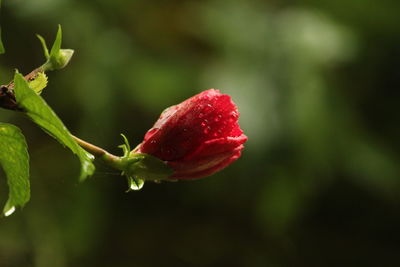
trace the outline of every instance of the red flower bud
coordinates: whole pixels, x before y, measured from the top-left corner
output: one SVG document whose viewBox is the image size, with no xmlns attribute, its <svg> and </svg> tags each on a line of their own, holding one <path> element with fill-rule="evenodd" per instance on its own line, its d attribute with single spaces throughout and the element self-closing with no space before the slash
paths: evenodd
<svg viewBox="0 0 400 267">
<path fill-rule="evenodd" d="M 210 175 L 224 168 L 240 157 L 243 144 L 247 139 L 238 125 L 238 120 L 239 114 L 236 106 L 228 95 L 221 94 L 218 90 L 210 89 L 192 97 L 177 105 L 169 107 L 163 112 L 158 120 L 154 125 L 146 134 L 142 143 L 132 152 L 135 153 L 145 153 L 156 157 L 166 162 L 175 172 L 169 177 L 172 179 L 191 179 L 198 178 Z"/>
</svg>

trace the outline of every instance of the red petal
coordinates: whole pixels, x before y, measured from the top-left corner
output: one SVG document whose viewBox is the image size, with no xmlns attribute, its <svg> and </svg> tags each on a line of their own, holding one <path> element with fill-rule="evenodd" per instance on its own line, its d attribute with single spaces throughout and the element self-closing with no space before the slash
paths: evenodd
<svg viewBox="0 0 400 267">
<path fill-rule="evenodd" d="M 209 140 L 199 146 L 198 149 L 184 158 L 183 161 L 190 160 L 199 159 L 213 155 L 222 153 L 232 151 L 241 145 L 247 140 L 247 136 L 243 135 L 237 137 L 229 137 Z"/>
<path fill-rule="evenodd" d="M 209 140 L 224 138 L 241 136 L 242 132 L 237 122 L 238 118 L 238 113 L 236 105 L 232 102 L 230 97 L 226 95 L 221 95 L 218 90 L 210 89 L 199 94 L 185 101 L 180 104 L 169 108 L 163 113 L 150 131 L 146 134 L 145 139 L 139 148 L 140 152 L 147 153 L 158 157 L 163 160 L 169 161 L 173 161 L 185 158 L 188 155 L 199 149 L 201 145 Z"/>
<path fill-rule="evenodd" d="M 200 148 L 183 160 L 168 162 L 168 163 L 175 171 L 174 177 L 187 177 L 191 178 L 198 177 L 199 173 L 209 172 L 209 174 L 213 173 L 227 166 L 221 163 L 225 162 L 229 163 L 233 161 L 232 158 L 237 159 L 233 156 L 237 155 L 243 148 L 243 144 L 248 138 L 243 135 L 239 137 L 232 137 L 210 140 L 198 147 Z"/>
<path fill-rule="evenodd" d="M 195 169 L 195 168 L 177 171 L 170 178 L 185 180 L 200 178 L 213 174 L 223 169 L 239 158 L 241 154 L 242 147 L 240 147 L 236 149 L 238 150 L 233 151 L 231 155 L 228 157 L 219 157 L 220 161 L 219 162 L 215 161 L 216 164 L 207 168 L 201 168 Z M 170 166 L 174 168 L 174 164 Z"/>
</svg>

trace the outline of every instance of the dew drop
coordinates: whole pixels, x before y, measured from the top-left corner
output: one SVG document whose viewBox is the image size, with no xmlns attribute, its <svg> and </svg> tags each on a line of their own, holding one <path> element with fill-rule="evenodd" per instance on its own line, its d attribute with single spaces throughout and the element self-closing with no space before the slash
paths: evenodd
<svg viewBox="0 0 400 267">
<path fill-rule="evenodd" d="M 200 100 L 206 100 L 206 101 L 210 99 L 211 98 L 207 95 L 205 95 L 201 97 Z"/>
<path fill-rule="evenodd" d="M 210 112 L 212 109 L 213 108 L 211 104 L 207 104 L 204 109 L 205 112 Z"/>
<path fill-rule="evenodd" d="M 11 208 L 4 212 L 4 214 L 6 217 L 12 215 L 15 211 L 15 209 L 16 211 L 15 206 L 12 206 Z"/>
<path fill-rule="evenodd" d="M 229 121 L 231 122 L 235 121 L 238 117 L 238 116 L 237 112 L 234 111 L 230 113 L 230 117 Z"/>
<path fill-rule="evenodd" d="M 222 114 L 221 116 L 220 114 L 214 118 L 215 123 L 216 122 L 219 122 L 222 118 Z"/>
<path fill-rule="evenodd" d="M 201 124 L 202 127 L 205 127 L 206 126 L 206 122 L 203 121 Z"/>
<path fill-rule="evenodd" d="M 231 113 L 230 115 L 229 122 L 233 122 L 237 120 L 238 116 L 236 113 Z"/>
<path fill-rule="evenodd" d="M 204 113 L 199 113 L 198 118 L 200 118 L 200 119 L 204 117 Z"/>
<path fill-rule="evenodd" d="M 137 191 L 143 188 L 144 184 L 144 180 L 142 179 L 129 177 L 128 179 L 129 183 L 129 189 L 132 190 Z"/>
<path fill-rule="evenodd" d="M 208 127 L 203 130 L 204 134 L 208 134 L 210 132 L 211 128 L 210 126 L 206 126 Z"/>
</svg>

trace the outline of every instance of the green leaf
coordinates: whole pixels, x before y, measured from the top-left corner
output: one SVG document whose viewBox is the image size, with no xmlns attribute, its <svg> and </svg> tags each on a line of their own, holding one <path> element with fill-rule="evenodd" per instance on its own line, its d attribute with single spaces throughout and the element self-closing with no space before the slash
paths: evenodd
<svg viewBox="0 0 400 267">
<path fill-rule="evenodd" d="M 43 98 L 36 94 L 35 91 L 30 88 L 28 84 L 20 73 L 15 73 L 14 80 L 15 85 L 14 89 L 18 105 L 25 110 L 26 114 L 37 124 L 53 137 L 77 155 L 81 163 L 81 173 L 80 180 L 82 181 L 93 174 L 95 168 L 92 162 L 94 157 L 79 146 L 63 123 L 54 112 L 46 103 Z"/>
<path fill-rule="evenodd" d="M 45 73 L 43 72 L 39 72 L 33 80 L 28 82 L 29 87 L 35 91 L 36 93 L 40 95 L 43 89 L 47 86 L 48 80 L 48 79 Z"/>
<path fill-rule="evenodd" d="M 43 47 L 44 53 L 47 60 L 45 64 L 42 67 L 44 71 L 51 70 L 55 70 L 64 68 L 69 62 L 73 55 L 74 51 L 75 50 L 69 49 L 61 49 L 62 37 L 62 30 L 60 25 L 59 24 L 57 33 L 56 38 L 49 53 L 45 40 L 39 35 L 37 35 Z"/>
<path fill-rule="evenodd" d="M 4 215 L 8 216 L 12 214 L 17 206 L 24 207 L 22 206 L 30 200 L 29 166 L 29 155 L 27 151 L 27 145 L 24 137 L 19 128 L 13 125 L 4 123 L 0 123 L 0 163 L 6 173 L 9 189 L 9 198 L 3 210 Z"/>
</svg>

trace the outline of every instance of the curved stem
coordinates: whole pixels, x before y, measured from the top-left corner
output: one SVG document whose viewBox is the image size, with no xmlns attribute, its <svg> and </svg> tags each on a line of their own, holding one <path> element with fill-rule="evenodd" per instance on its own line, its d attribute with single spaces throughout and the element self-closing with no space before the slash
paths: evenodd
<svg viewBox="0 0 400 267">
<path fill-rule="evenodd" d="M 101 159 L 107 164 L 112 167 L 117 169 L 122 170 L 122 158 L 112 154 L 102 148 L 99 147 L 81 139 L 73 135 L 72 136 L 74 139 L 82 148 L 96 157 Z"/>
<path fill-rule="evenodd" d="M 86 141 L 83 140 L 73 135 L 72 136 L 78 144 L 88 152 L 92 154 L 96 157 L 101 157 L 109 152 L 107 152 L 107 151 Z"/>
</svg>

